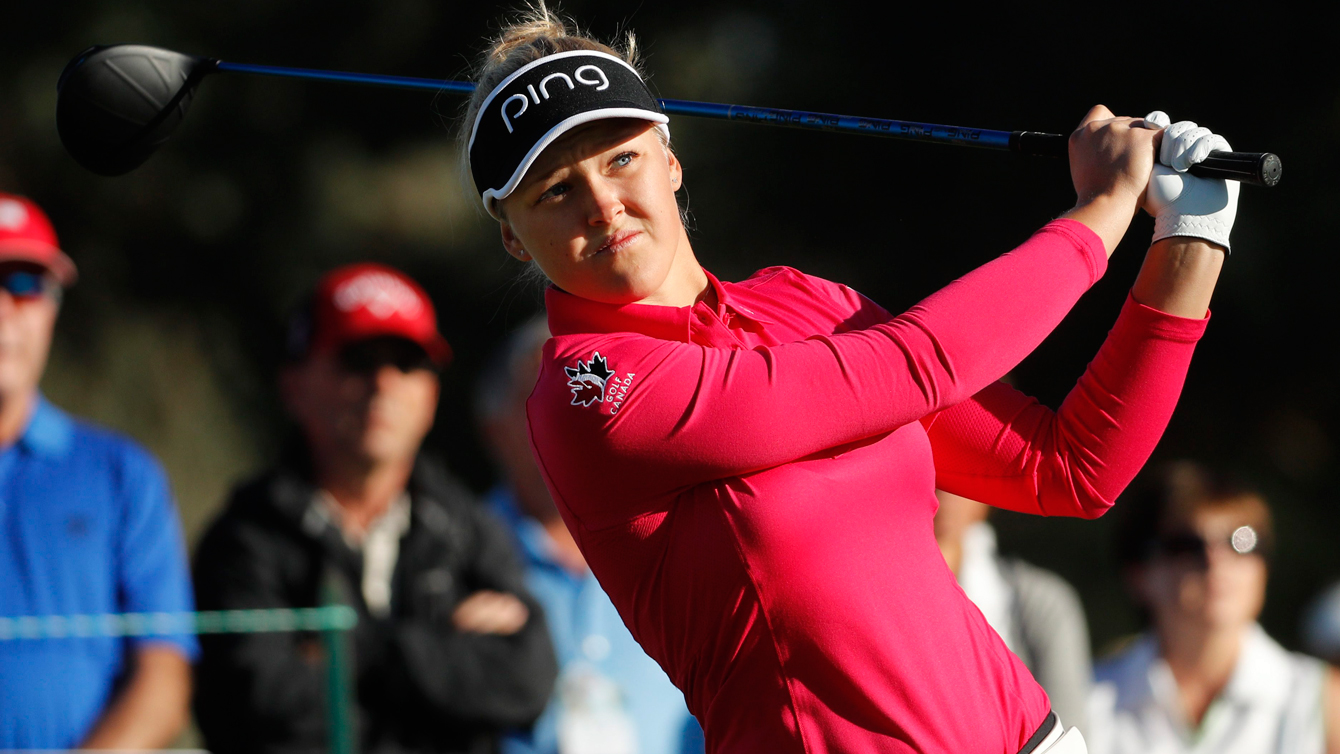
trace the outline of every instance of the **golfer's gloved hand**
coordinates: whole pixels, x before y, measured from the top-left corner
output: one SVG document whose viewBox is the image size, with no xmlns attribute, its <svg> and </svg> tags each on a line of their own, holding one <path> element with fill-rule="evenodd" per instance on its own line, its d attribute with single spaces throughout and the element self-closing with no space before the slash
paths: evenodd
<svg viewBox="0 0 1340 754">
<path fill-rule="evenodd" d="M 1212 150 L 1232 151 L 1224 138 L 1188 120 L 1170 124 L 1170 119 L 1163 111 L 1155 111 L 1144 117 L 1145 128 L 1164 129 L 1158 162 L 1155 166 L 1145 195 L 1145 209 L 1156 218 L 1153 242 L 1169 237 L 1180 236 L 1201 238 L 1229 249 L 1229 236 L 1235 217 L 1240 185 L 1238 181 L 1203 178 L 1187 174 L 1188 167 L 1204 160 Z"/>
</svg>

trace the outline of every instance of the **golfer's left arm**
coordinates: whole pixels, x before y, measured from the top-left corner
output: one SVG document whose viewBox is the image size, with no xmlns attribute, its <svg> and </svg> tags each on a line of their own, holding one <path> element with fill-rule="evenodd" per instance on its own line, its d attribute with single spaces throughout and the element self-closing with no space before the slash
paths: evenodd
<svg viewBox="0 0 1340 754">
<path fill-rule="evenodd" d="M 1204 318 L 1208 313 L 1210 300 L 1225 259 L 1225 249 L 1202 239 L 1183 237 L 1174 237 L 1155 242 L 1150 248 L 1131 293 L 1135 301 L 1170 315 L 1194 319 Z"/>
<path fill-rule="evenodd" d="M 163 748 L 172 742 L 188 723 L 191 688 L 191 673 L 189 661 L 175 645 L 159 644 L 144 644 L 134 653 L 132 661 L 133 670 L 127 682 L 82 745 L 82 749 L 115 750 L 143 750 Z"/>
<path fill-rule="evenodd" d="M 1146 127 L 1163 127 L 1159 145 L 1159 164 L 1155 166 L 1143 202 L 1144 209 L 1155 218 L 1154 239 L 1132 291 L 1133 298 L 1140 303 L 1171 315 L 1198 319 L 1207 316 L 1209 303 L 1229 246 L 1229 235 L 1235 219 L 1239 187 L 1237 182 L 1196 178 L 1184 173 L 1190 166 L 1204 160 L 1212 150 L 1232 151 L 1224 138 L 1188 120 L 1171 124 L 1166 114 L 1156 111 L 1145 117 Z"/>
</svg>

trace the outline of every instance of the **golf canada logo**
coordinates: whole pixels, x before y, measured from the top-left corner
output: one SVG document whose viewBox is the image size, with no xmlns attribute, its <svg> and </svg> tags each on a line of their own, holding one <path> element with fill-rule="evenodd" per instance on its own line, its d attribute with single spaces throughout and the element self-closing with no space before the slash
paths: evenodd
<svg viewBox="0 0 1340 754">
<path fill-rule="evenodd" d="M 617 377 L 615 371 L 611 369 L 606 358 L 594 351 L 589 361 L 584 362 L 578 359 L 576 367 L 563 367 L 568 380 L 567 385 L 571 390 L 573 397 L 570 405 L 588 407 L 596 403 L 602 403 L 610 416 L 618 414 L 633 382 L 634 374 L 629 372 L 621 378 Z"/>
</svg>

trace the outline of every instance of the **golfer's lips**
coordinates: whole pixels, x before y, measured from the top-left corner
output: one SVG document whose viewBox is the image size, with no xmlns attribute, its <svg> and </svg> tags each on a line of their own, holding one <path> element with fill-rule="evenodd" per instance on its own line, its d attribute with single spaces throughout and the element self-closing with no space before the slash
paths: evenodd
<svg viewBox="0 0 1340 754">
<path fill-rule="evenodd" d="M 626 249 L 634 243 L 641 235 L 640 231 L 625 230 L 617 232 L 610 236 L 593 252 L 592 256 L 607 254 L 615 254 Z"/>
</svg>

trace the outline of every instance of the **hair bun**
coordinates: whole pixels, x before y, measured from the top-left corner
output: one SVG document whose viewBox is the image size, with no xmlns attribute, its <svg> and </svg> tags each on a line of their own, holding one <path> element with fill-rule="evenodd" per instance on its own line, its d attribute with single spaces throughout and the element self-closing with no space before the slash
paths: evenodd
<svg viewBox="0 0 1340 754">
<path fill-rule="evenodd" d="M 575 34 L 562 17 L 555 12 L 549 10 L 542 0 L 524 12 L 520 18 L 504 27 L 486 55 L 490 63 L 497 64 L 504 62 L 516 49 L 525 46 L 535 47 L 540 56 L 552 54 L 557 50 L 549 40 L 565 38 Z"/>
</svg>

